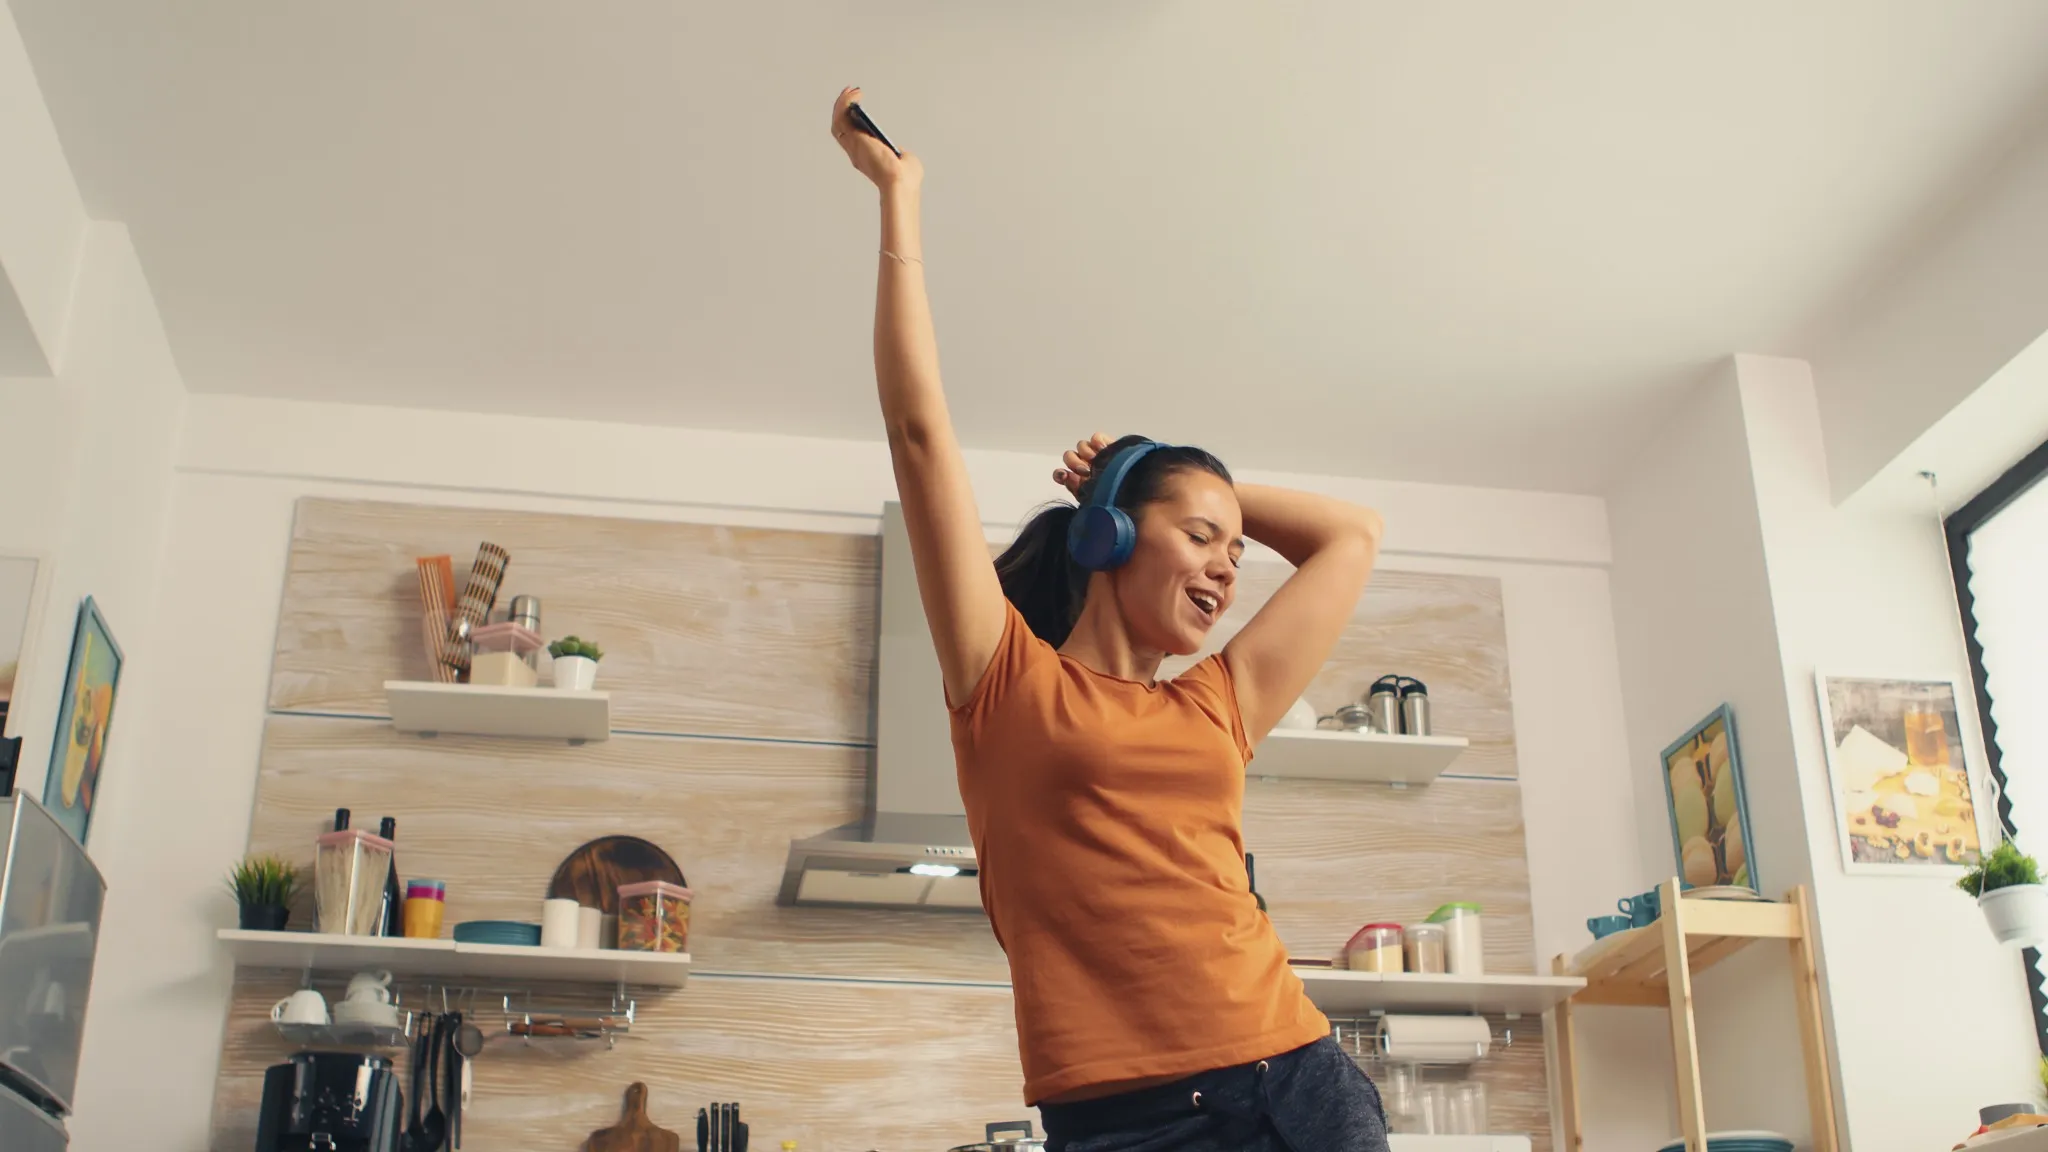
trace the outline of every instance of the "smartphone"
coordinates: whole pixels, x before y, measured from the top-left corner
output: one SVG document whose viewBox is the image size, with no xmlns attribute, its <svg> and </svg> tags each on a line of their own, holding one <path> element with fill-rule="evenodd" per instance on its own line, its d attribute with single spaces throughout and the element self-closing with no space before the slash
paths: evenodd
<svg viewBox="0 0 2048 1152">
<path fill-rule="evenodd" d="M 873 137 L 881 142 L 900 158 L 902 153 L 873 122 L 857 102 L 848 104 L 847 110 L 850 120 L 855 128 Z"/>
</svg>

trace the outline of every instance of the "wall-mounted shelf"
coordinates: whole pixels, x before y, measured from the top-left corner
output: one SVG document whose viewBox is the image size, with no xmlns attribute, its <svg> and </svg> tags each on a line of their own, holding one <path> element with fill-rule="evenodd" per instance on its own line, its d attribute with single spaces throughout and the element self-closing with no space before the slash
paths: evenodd
<svg viewBox="0 0 2048 1152">
<path fill-rule="evenodd" d="M 563 691 L 551 687 L 525 688 L 412 681 L 386 681 L 384 687 L 394 727 L 400 731 L 433 734 L 456 734 L 566 740 L 575 743 L 607 740 L 611 734 L 608 691 Z"/>
<path fill-rule="evenodd" d="M 614 950 L 572 950 L 461 943 L 446 939 L 433 940 L 222 929 L 217 935 L 239 966 L 293 970 L 359 971 L 384 969 L 402 975 L 612 984 L 677 989 L 686 984 L 692 960 L 688 953 L 660 953 Z"/>
<path fill-rule="evenodd" d="M 1253 777 L 1316 779 L 1409 785 L 1428 784 L 1445 771 L 1470 745 L 1466 738 L 1449 736 L 1411 736 L 1310 729 L 1275 729 L 1258 746 L 1246 772 Z"/>
<path fill-rule="evenodd" d="M 1358 1016 L 1376 1012 L 1445 1012 L 1538 1015 L 1568 999 L 1587 985 L 1579 976 L 1491 975 L 1472 977 L 1449 975 L 1368 972 L 1298 966 L 1291 970 L 1302 979 L 1311 1000 L 1327 1015 Z"/>
<path fill-rule="evenodd" d="M 1530 1138 L 1526 1136 L 1423 1136 L 1409 1132 L 1397 1132 L 1386 1137 L 1386 1145 L 1395 1152 L 1530 1152 Z"/>
</svg>

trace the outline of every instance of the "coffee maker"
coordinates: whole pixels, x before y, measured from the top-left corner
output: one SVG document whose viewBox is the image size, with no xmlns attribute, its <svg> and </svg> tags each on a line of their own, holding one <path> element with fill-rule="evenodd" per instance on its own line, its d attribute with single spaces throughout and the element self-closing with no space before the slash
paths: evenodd
<svg viewBox="0 0 2048 1152">
<path fill-rule="evenodd" d="M 380 1056 L 338 1052 L 302 1052 L 266 1070 L 257 1130 L 256 1152 L 400 1152 L 403 1105 L 397 1077 L 390 1060 Z"/>
</svg>

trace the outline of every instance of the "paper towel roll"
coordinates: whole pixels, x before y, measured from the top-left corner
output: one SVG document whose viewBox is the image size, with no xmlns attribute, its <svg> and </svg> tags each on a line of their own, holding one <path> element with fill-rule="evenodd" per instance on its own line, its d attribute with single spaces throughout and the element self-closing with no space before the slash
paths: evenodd
<svg viewBox="0 0 2048 1152">
<path fill-rule="evenodd" d="M 541 948 L 574 949 L 577 945 L 579 926 L 579 905 L 574 899 L 555 898 L 543 900 Z"/>
<path fill-rule="evenodd" d="M 1491 1030 L 1487 1019 L 1476 1016 L 1435 1016 L 1387 1015 L 1381 1019 L 1377 1034 L 1379 1047 L 1388 1059 L 1437 1064 L 1468 1064 L 1484 1057 L 1490 1048 Z"/>
</svg>

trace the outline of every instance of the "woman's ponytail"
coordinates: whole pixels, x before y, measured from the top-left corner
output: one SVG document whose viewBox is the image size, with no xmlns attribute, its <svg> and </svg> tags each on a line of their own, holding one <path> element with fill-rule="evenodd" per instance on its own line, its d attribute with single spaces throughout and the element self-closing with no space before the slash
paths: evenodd
<svg viewBox="0 0 2048 1152">
<path fill-rule="evenodd" d="M 1034 634 L 1056 648 L 1063 645 L 1079 617 L 1087 590 L 1088 572 L 1073 561 L 1067 547 L 1068 530 L 1077 508 L 1066 503 L 1041 508 L 1023 527 L 1009 547 L 997 558 L 995 565 L 1004 594 L 1017 609 Z"/>
</svg>

